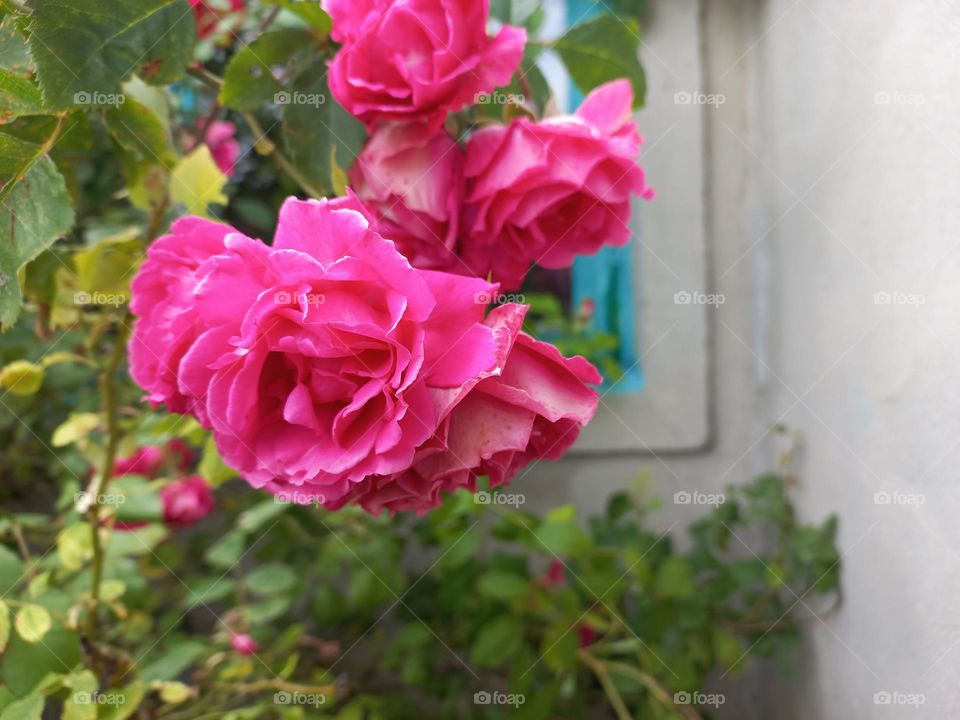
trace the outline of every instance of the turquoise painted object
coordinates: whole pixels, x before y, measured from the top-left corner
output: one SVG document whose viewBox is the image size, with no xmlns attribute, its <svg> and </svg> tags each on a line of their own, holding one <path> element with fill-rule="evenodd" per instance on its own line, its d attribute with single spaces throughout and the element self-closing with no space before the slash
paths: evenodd
<svg viewBox="0 0 960 720">
<path fill-rule="evenodd" d="M 620 341 L 618 356 L 619 363 L 627 372 L 623 378 L 611 387 L 613 393 L 638 392 L 646 386 L 643 370 L 636 353 L 637 344 L 635 315 L 636 305 L 633 280 L 632 245 L 621 248 L 605 247 L 595 255 L 577 258 L 572 269 L 572 301 L 575 309 L 586 299 L 592 299 L 595 304 L 594 324 L 597 330 L 615 335 Z M 594 0 L 567 0 L 568 23 L 574 23 L 605 10 L 604 5 Z M 583 99 L 583 93 L 571 82 L 570 93 L 570 111 L 574 110 Z"/>
</svg>

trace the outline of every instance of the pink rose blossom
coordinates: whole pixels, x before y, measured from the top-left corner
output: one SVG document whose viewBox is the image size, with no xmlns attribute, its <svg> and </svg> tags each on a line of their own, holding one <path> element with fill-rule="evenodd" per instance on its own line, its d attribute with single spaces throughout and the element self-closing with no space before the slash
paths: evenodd
<svg viewBox="0 0 960 720">
<path fill-rule="evenodd" d="M 391 476 L 369 478 L 355 487 L 351 499 L 371 512 L 413 510 L 422 513 L 442 502 L 441 494 L 463 487 L 475 489 L 477 477 L 488 475 L 491 488 L 510 482 L 521 468 L 537 458 L 558 459 L 570 447 L 596 410 L 599 394 L 586 384 L 598 384 L 603 380 L 596 369 L 582 357 L 564 358 L 554 346 L 535 340 L 520 330 L 527 307 L 510 303 L 493 309 L 486 320 L 498 342 L 497 366 L 464 384 L 435 395 L 440 423 L 434 436 L 419 448 L 411 468 Z"/>
<path fill-rule="evenodd" d="M 234 174 L 235 166 L 240 154 L 240 147 L 235 138 L 236 130 L 234 123 L 226 121 L 214 121 L 207 132 L 205 140 L 215 164 L 228 178 Z"/>
<path fill-rule="evenodd" d="M 140 475 L 148 477 L 155 477 L 162 469 L 168 458 L 173 461 L 172 466 L 181 471 L 185 471 L 192 463 L 193 455 L 192 451 L 186 443 L 180 438 L 174 438 L 168 442 L 165 447 L 155 446 L 148 446 L 140 448 L 128 456 L 115 460 L 113 477 L 121 477 L 125 475 Z"/>
<path fill-rule="evenodd" d="M 489 273 L 508 290 L 518 288 L 532 262 L 550 268 L 570 267 L 576 255 L 596 253 L 603 245 L 624 246 L 632 236 L 628 226 L 631 196 L 653 197 L 645 183 L 643 170 L 635 162 L 642 139 L 631 119 L 632 89 L 628 81 L 618 80 L 599 87 L 589 94 L 575 114 L 536 122 L 523 117 L 506 126 L 490 126 L 477 131 L 469 140 L 466 151 L 467 198 L 463 216 L 463 259 L 476 276 L 488 277 Z"/>
<path fill-rule="evenodd" d="M 165 402 L 176 412 L 193 412 L 212 432 L 221 456 L 253 485 L 337 505 L 365 476 L 393 474 L 409 468 L 417 449 L 438 427 L 435 393 L 459 387 L 494 368 L 498 349 L 493 329 L 483 322 L 485 306 L 474 299 L 496 288 L 481 280 L 414 269 L 392 244 L 371 229 L 352 197 L 335 201 L 287 201 L 282 208 L 272 248 L 228 228 L 189 217 L 175 223 L 170 234 L 151 244 L 147 260 L 133 283 L 133 312 L 139 316 L 131 343 L 131 374 L 147 391 L 150 402 Z"/>
<path fill-rule="evenodd" d="M 446 132 L 433 130 L 421 123 L 388 123 L 378 126 L 352 168 L 350 175 L 353 188 L 369 210 L 375 215 L 377 231 L 395 241 L 398 248 L 416 268 L 446 269 L 460 264 L 454 254 L 458 225 L 458 217 L 463 197 L 463 150 Z"/>
<path fill-rule="evenodd" d="M 161 497 L 163 504 L 163 519 L 166 524 L 173 527 L 181 527 L 193 524 L 213 512 L 215 505 L 213 493 L 207 482 L 201 476 L 190 476 L 170 483 L 161 490 Z"/>
<path fill-rule="evenodd" d="M 248 655 L 255 654 L 258 649 L 258 644 L 254 638 L 248 634 L 235 634 L 231 636 L 231 648 L 237 653 L 241 655 Z"/>
<path fill-rule="evenodd" d="M 370 127 L 382 120 L 423 120 L 435 128 L 440 126 L 448 114 L 473 103 L 476 96 L 508 83 L 522 58 L 526 37 L 524 29 L 504 26 L 493 39 L 486 32 L 490 0 L 324 0 L 322 5 L 332 18 L 334 39 L 344 44 L 330 65 L 330 89 L 336 99 L 352 114 Z"/>
</svg>

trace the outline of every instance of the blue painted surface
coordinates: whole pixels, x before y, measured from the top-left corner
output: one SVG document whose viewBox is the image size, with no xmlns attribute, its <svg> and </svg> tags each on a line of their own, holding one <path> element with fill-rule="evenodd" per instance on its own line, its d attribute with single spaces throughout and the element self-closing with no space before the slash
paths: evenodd
<svg viewBox="0 0 960 720">
<path fill-rule="evenodd" d="M 627 373 L 612 389 L 613 393 L 638 392 L 646 386 L 643 370 L 636 353 L 637 344 L 635 314 L 636 306 L 633 278 L 632 243 L 624 248 L 605 247 L 595 255 L 577 258 L 572 269 L 572 298 L 574 308 L 579 307 L 583 300 L 590 298 L 595 302 L 594 324 L 598 330 L 616 335 L 620 341 L 618 360 Z M 572 24 L 605 10 L 603 4 L 594 0 L 567 0 L 567 22 Z M 570 93 L 570 111 L 575 110 L 583 99 L 583 93 L 571 82 Z"/>
</svg>

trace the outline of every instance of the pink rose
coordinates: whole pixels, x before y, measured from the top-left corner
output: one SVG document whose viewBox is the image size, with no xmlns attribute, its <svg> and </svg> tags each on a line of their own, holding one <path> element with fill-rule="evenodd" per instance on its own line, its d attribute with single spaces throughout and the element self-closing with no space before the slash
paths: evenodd
<svg viewBox="0 0 960 720">
<path fill-rule="evenodd" d="M 215 502 L 212 490 L 205 480 L 199 476 L 190 476 L 170 483 L 161 490 L 161 497 L 163 505 L 163 519 L 166 524 L 173 527 L 181 527 L 193 524 L 213 512 L 215 506 Z"/>
<path fill-rule="evenodd" d="M 193 458 L 193 452 L 181 438 L 174 438 L 167 443 L 166 447 L 154 446 L 148 446 L 140 448 L 128 456 L 117 459 L 114 465 L 113 477 L 120 477 L 126 475 L 140 475 L 148 477 L 154 477 L 160 472 L 168 458 L 172 459 L 174 467 L 183 472 L 191 465 Z"/>
<path fill-rule="evenodd" d="M 476 276 L 486 277 L 490 274 L 507 289 L 519 288 L 531 262 L 550 268 L 569 267 L 577 254 L 595 254 L 603 245 L 624 246 L 632 236 L 628 225 L 631 195 L 650 199 L 654 193 L 645 185 L 643 169 L 635 162 L 642 140 L 631 118 L 632 88 L 627 80 L 618 80 L 599 87 L 589 94 L 575 114 L 536 122 L 523 117 L 506 126 L 490 126 L 477 131 L 469 140 L 466 151 L 467 198 L 463 218 L 463 259 Z"/>
<path fill-rule="evenodd" d="M 245 0 L 188 0 L 194 12 L 198 38 L 204 39 L 214 33 L 222 20 L 237 16 L 243 17 L 246 13 Z"/>
<path fill-rule="evenodd" d="M 248 655 L 255 654 L 258 649 L 258 644 L 254 638 L 248 634 L 235 634 L 231 636 L 231 648 L 237 653 L 241 655 Z"/>
<path fill-rule="evenodd" d="M 233 230 L 228 226 L 195 217 L 185 217 L 174 223 L 174 234 L 152 244 L 148 250 L 146 261 L 132 283 L 131 311 L 141 318 L 129 344 L 130 372 L 133 379 L 150 393 L 144 398 L 155 406 L 166 403 L 171 412 L 182 413 L 195 412 L 201 422 L 205 422 L 203 406 L 197 404 L 196 398 L 182 394 L 177 386 L 180 361 L 198 338 L 202 329 L 198 322 L 198 312 L 193 294 L 198 281 L 196 275 L 201 263 L 224 249 L 224 239 Z"/>
<path fill-rule="evenodd" d="M 493 330 L 483 322 L 484 308 L 474 297 L 496 289 L 482 280 L 414 269 L 392 244 L 371 229 L 352 198 L 331 201 L 288 200 L 282 208 L 273 247 L 192 217 L 175 222 L 171 234 L 154 242 L 133 286 L 133 312 L 139 316 L 131 343 L 131 374 L 148 391 L 151 402 L 165 402 L 178 412 L 191 411 L 209 428 L 224 460 L 255 486 L 311 497 L 334 506 L 366 475 L 389 475 L 409 468 L 417 447 L 433 435 L 438 423 L 434 392 L 461 386 L 495 366 L 497 348 Z"/>
<path fill-rule="evenodd" d="M 331 63 L 329 83 L 332 94 L 346 109 L 369 127 L 383 120 L 423 120 L 435 128 L 441 125 L 448 114 L 473 103 L 477 95 L 508 83 L 522 58 L 526 35 L 523 29 L 506 26 L 492 39 L 486 33 L 490 0 L 323 0 L 323 6 L 333 20 L 333 38 L 344 44 Z"/>
<path fill-rule="evenodd" d="M 377 231 L 392 240 L 416 268 L 446 269 L 460 264 L 454 254 L 458 225 L 458 217 L 463 196 L 463 150 L 446 132 L 432 130 L 423 123 L 387 123 L 377 127 L 350 172 L 351 183 L 358 196 L 375 216 Z"/>
<path fill-rule="evenodd" d="M 491 488 L 510 482 L 519 470 L 535 458 L 558 459 L 570 447 L 596 410 L 599 395 L 585 383 L 598 384 L 603 380 L 597 370 L 582 357 L 564 358 L 554 346 L 535 340 L 520 330 L 527 307 L 510 303 L 493 309 L 486 320 L 498 342 L 497 366 L 460 387 L 436 395 L 440 423 L 434 436 L 418 449 L 412 467 L 393 476 L 370 478 L 356 486 L 351 499 L 371 512 L 413 510 L 422 513 L 442 502 L 441 494 L 463 487 L 475 489 L 477 477 L 488 475 Z"/>
</svg>

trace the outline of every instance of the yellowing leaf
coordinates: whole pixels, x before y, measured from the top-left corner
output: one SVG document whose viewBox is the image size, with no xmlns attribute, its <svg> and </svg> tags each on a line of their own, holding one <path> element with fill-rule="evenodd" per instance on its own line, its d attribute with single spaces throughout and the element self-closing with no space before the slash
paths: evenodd
<svg viewBox="0 0 960 720">
<path fill-rule="evenodd" d="M 44 372 L 41 366 L 25 360 L 17 360 L 5 366 L 0 372 L 0 387 L 4 388 L 13 395 L 26 396 L 35 394 L 43 384 Z"/>
<path fill-rule="evenodd" d="M 94 413 L 74 413 L 69 416 L 67 420 L 54 430 L 51 442 L 54 447 L 64 447 L 84 438 L 100 424 L 99 416 Z"/>
<path fill-rule="evenodd" d="M 15 625 L 18 634 L 26 641 L 32 643 L 40 642 L 50 629 L 52 624 L 51 618 L 47 610 L 42 605 L 28 604 L 22 607 L 16 616 Z"/>
<path fill-rule="evenodd" d="M 82 522 L 67 527 L 58 535 L 57 542 L 58 555 L 61 563 L 65 569 L 72 571 L 80 570 L 86 561 L 93 556 L 93 544 L 91 531 L 89 523 Z"/>
<path fill-rule="evenodd" d="M 9 611 L 5 603 L 0 599 L 0 653 L 2 653 L 6 647 L 10 634 L 10 620 Z"/>
<path fill-rule="evenodd" d="M 223 191 L 228 179 L 219 169 L 213 159 L 209 149 L 206 145 L 201 145 L 178 163 L 173 171 L 171 179 L 171 197 L 174 202 L 186 206 L 188 214 L 195 214 L 209 217 L 208 208 L 211 203 L 226 204 L 229 198 Z"/>
</svg>

